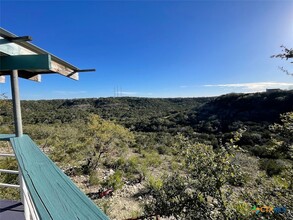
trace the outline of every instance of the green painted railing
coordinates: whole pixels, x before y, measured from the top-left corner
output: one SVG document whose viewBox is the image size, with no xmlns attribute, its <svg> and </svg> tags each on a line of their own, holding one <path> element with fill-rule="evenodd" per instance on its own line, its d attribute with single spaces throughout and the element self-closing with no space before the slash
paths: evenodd
<svg viewBox="0 0 293 220">
<path fill-rule="evenodd" d="M 109 219 L 64 173 L 45 155 L 31 139 L 28 135 L 24 135 L 21 137 L 16 137 L 13 135 L 0 135 L 0 140 L 10 141 L 14 151 L 22 178 L 21 186 L 25 198 L 24 201 L 32 201 L 32 204 L 23 204 L 31 213 L 25 213 L 26 216 L 34 216 L 34 211 L 36 215 L 35 219 L 73 220 L 76 219 L 81 220 L 86 219 L 90 220 Z"/>
</svg>

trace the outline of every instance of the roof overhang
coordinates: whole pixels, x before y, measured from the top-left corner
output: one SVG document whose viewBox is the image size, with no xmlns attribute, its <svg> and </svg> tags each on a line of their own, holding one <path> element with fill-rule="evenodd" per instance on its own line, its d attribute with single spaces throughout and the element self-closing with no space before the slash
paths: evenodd
<svg viewBox="0 0 293 220">
<path fill-rule="evenodd" d="M 0 29 L 0 82 L 5 82 L 5 75 L 9 75 L 12 69 L 3 68 L 5 59 L 5 65 L 7 61 L 11 61 L 11 68 L 17 68 L 19 75 L 19 77 L 36 81 L 42 80 L 40 74 L 48 74 L 57 73 L 75 80 L 79 80 L 79 76 L 78 72 L 90 71 L 94 71 L 93 69 L 87 70 L 81 70 L 65 61 L 46 51 L 26 41 L 31 40 L 31 37 L 19 37 L 1 28 Z M 20 59 L 28 59 L 24 57 L 27 55 L 31 55 L 31 57 L 35 57 L 37 59 L 41 59 L 42 56 L 46 55 L 50 58 L 48 59 L 49 64 L 45 69 L 44 67 L 40 68 L 40 66 L 29 67 L 26 65 L 12 65 L 12 60 L 14 60 L 18 57 Z"/>
</svg>

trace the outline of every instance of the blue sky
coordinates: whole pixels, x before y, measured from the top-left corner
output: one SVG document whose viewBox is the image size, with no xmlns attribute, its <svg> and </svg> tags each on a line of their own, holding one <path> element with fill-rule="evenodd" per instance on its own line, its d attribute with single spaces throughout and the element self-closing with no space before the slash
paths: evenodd
<svg viewBox="0 0 293 220">
<path fill-rule="evenodd" d="M 248 92 L 261 91 L 267 88 L 293 88 L 293 77 L 287 75 L 279 70 L 277 66 L 283 66 L 293 73 L 293 65 L 285 61 L 270 58 L 271 54 L 280 53 L 282 44 L 293 48 L 293 1 L 149 1 L 26 1 L 0 0 L 0 26 L 20 36 L 27 35 L 32 36 L 34 44 L 44 49 L 82 69 L 91 68 L 97 68 L 95 73 L 81 73 L 79 82 L 58 75 L 42 76 L 42 83 L 37 83 L 20 79 L 21 99 L 77 98 L 82 97 L 106 97 L 114 95 L 114 89 L 118 87 L 122 95 L 127 96 L 160 97 L 188 97 L 211 96 L 234 92 Z M 4 84 L 0 84 L 0 92 L 10 94 L 9 80 Z"/>
</svg>

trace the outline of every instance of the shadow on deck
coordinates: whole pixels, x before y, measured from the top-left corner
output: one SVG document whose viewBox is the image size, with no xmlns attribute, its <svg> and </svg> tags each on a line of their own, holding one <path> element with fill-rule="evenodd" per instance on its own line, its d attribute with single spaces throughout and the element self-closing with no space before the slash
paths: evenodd
<svg viewBox="0 0 293 220">
<path fill-rule="evenodd" d="M 0 200 L 0 219 L 3 220 L 24 220 L 24 211 L 22 203 L 18 201 L 2 200 Z"/>
</svg>

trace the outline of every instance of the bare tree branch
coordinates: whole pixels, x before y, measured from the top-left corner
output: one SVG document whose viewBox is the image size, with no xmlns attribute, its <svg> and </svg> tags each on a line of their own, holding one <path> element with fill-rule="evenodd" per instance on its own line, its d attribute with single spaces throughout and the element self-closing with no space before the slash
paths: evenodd
<svg viewBox="0 0 293 220">
<path fill-rule="evenodd" d="M 282 45 L 281 47 L 282 49 L 283 47 L 282 52 L 284 52 L 276 55 L 272 55 L 271 58 L 279 58 L 288 60 L 289 58 L 293 58 L 293 51 L 292 47 L 291 49 L 289 49 Z"/>
<path fill-rule="evenodd" d="M 284 72 L 288 75 L 289 75 L 293 76 L 293 73 L 291 73 L 287 70 L 282 67 L 279 67 L 280 70 Z"/>
<path fill-rule="evenodd" d="M 279 58 L 288 60 L 289 58 L 293 58 L 293 51 L 292 47 L 291 49 L 289 49 L 282 45 L 281 47 L 282 49 L 282 53 L 270 56 L 272 57 L 270 58 Z M 280 70 L 284 72 L 288 75 L 293 76 L 293 73 L 291 73 L 287 70 L 282 67 L 279 67 Z M 293 62 L 289 62 L 292 63 L 293 63 Z"/>
</svg>

